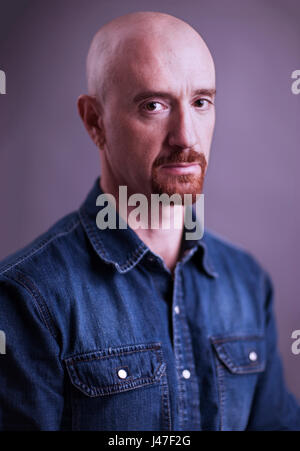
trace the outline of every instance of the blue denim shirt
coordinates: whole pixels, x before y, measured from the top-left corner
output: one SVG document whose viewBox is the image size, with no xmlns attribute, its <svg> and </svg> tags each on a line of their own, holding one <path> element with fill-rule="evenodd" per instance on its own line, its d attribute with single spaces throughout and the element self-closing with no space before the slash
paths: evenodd
<svg viewBox="0 0 300 451">
<path fill-rule="evenodd" d="M 6 354 L 0 355 L 0 430 L 108 430 L 112 431 L 141 430 L 300 430 L 300 407 L 284 385 L 281 364 L 276 345 L 276 332 L 273 310 L 272 284 L 268 275 L 248 253 L 207 232 L 200 241 L 183 241 L 182 255 L 172 275 L 160 257 L 152 252 L 139 238 L 133 230 L 98 230 L 96 223 L 96 199 L 101 192 L 98 178 L 81 209 L 63 218 L 26 248 L 2 262 L 0 269 L 0 329 L 6 333 Z"/>
</svg>

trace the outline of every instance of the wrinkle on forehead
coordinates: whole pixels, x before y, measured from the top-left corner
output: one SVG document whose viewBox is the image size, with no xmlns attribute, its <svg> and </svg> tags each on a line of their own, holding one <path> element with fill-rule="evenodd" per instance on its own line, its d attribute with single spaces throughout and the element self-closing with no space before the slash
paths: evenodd
<svg viewBox="0 0 300 451">
<path fill-rule="evenodd" d="M 87 60 L 87 70 L 88 90 L 89 94 L 98 97 L 103 103 L 110 86 L 117 82 L 122 73 L 130 66 L 137 66 L 146 61 L 155 62 L 157 68 L 162 64 L 161 57 L 170 60 L 181 53 L 194 52 L 194 57 L 202 60 L 212 73 L 214 73 L 214 65 L 212 57 L 206 44 L 202 38 L 191 26 L 179 19 L 163 13 L 147 12 L 138 12 L 117 18 L 102 27 L 97 33 L 92 41 Z"/>
</svg>

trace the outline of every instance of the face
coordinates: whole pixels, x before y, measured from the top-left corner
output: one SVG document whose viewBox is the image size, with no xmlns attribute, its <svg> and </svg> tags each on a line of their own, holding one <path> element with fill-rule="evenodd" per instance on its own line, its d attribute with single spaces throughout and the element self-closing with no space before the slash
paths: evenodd
<svg viewBox="0 0 300 451">
<path fill-rule="evenodd" d="M 102 115 L 105 143 L 101 152 L 101 183 L 104 191 L 106 187 L 113 191 L 109 184 L 114 184 L 114 188 L 125 184 L 128 188 L 128 194 L 141 193 L 148 196 L 152 193 L 160 194 L 165 193 L 171 195 L 177 193 L 181 195 L 189 193 L 194 195 L 202 192 L 205 172 L 208 161 L 215 120 L 214 96 L 215 92 L 215 79 L 213 62 L 209 53 L 203 43 L 194 39 L 179 40 L 174 47 L 174 36 L 171 42 L 161 40 L 145 41 L 140 39 L 126 45 L 126 53 L 122 52 L 113 72 Z"/>
</svg>

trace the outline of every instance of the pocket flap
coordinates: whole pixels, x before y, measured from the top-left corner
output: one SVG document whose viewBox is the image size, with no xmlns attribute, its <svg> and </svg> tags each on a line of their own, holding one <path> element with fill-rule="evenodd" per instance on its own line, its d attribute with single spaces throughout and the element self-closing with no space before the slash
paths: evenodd
<svg viewBox="0 0 300 451">
<path fill-rule="evenodd" d="M 166 365 L 163 361 L 162 356 L 161 343 L 130 345 L 119 347 L 112 347 L 105 349 L 73 356 L 65 359 L 65 361 L 69 375 L 73 384 L 86 395 L 92 397 L 117 393 L 154 383 L 159 380 L 165 370 Z"/>
<path fill-rule="evenodd" d="M 265 353 L 265 341 L 263 337 L 257 336 L 231 336 L 227 337 L 212 337 L 211 340 L 218 357 L 229 370 L 233 373 L 239 374 L 259 372 L 264 371 L 266 358 Z"/>
</svg>

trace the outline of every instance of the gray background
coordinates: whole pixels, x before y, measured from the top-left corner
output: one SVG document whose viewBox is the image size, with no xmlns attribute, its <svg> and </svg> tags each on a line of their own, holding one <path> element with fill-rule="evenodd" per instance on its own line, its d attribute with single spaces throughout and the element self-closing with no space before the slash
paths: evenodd
<svg viewBox="0 0 300 451">
<path fill-rule="evenodd" d="M 300 217 L 299 207 L 300 125 L 300 97 L 291 93 L 291 73 L 300 67 L 300 0 L 211 0 L 207 1 L 105 0 L 0 0 L 0 68 L 7 73 L 7 95 L 0 95 L 0 259 L 10 254 L 45 230 L 60 217 L 79 206 L 100 170 L 97 151 L 89 139 L 77 115 L 76 100 L 80 93 L 86 92 L 85 77 L 85 58 L 92 36 L 101 25 L 115 17 L 135 10 L 151 10 L 167 12 L 186 20 L 204 36 L 215 58 L 217 71 L 217 124 L 205 189 L 205 226 L 253 253 L 273 277 L 276 295 L 275 304 L 278 321 L 279 345 L 289 386 L 300 399 L 300 355 L 296 356 L 291 353 L 291 332 L 300 328 L 299 277 L 299 262 L 300 246 L 298 236 Z"/>
</svg>

